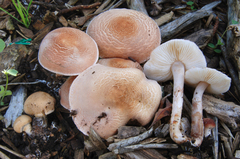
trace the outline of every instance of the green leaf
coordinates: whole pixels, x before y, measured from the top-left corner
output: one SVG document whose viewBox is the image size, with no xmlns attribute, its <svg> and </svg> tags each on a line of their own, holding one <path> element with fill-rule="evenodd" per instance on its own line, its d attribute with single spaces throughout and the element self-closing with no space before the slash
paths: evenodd
<svg viewBox="0 0 240 159">
<path fill-rule="evenodd" d="M 8 74 L 13 76 L 17 76 L 18 72 L 18 71 L 14 69 L 13 69 L 6 70 L 6 74 L 7 72 Z"/>
<path fill-rule="evenodd" d="M 5 96 L 7 96 L 12 95 L 12 91 L 8 90 L 5 92 Z"/>
<path fill-rule="evenodd" d="M 230 21 L 233 23 L 231 24 L 239 24 L 239 22 L 234 20 Z"/>
<path fill-rule="evenodd" d="M 219 49 L 214 49 L 214 52 L 219 53 L 223 52 Z"/>
<path fill-rule="evenodd" d="M 225 45 L 221 42 L 220 38 L 217 43 L 217 45 Z"/>
<path fill-rule="evenodd" d="M 191 6 L 195 3 L 193 1 L 188 1 L 186 4 Z"/>
<path fill-rule="evenodd" d="M 2 52 L 4 50 L 5 46 L 5 42 L 1 39 L 0 40 L 0 52 Z"/>
<path fill-rule="evenodd" d="M 5 88 L 2 86 L 0 86 L 0 97 L 4 95 Z"/>
<path fill-rule="evenodd" d="M 208 43 L 208 46 L 211 48 L 215 48 L 215 45 L 212 43 Z"/>
</svg>

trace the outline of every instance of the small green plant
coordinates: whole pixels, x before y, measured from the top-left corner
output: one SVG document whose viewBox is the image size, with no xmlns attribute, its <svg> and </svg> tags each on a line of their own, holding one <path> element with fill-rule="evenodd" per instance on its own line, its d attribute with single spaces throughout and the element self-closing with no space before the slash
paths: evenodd
<svg viewBox="0 0 240 159">
<path fill-rule="evenodd" d="M 188 1 L 186 4 L 190 6 L 191 10 L 196 11 L 194 10 L 198 10 L 194 7 L 194 2 L 192 1 Z"/>
<path fill-rule="evenodd" d="M 7 90 L 8 86 L 8 75 L 17 76 L 18 72 L 17 70 L 13 69 L 6 69 L 8 70 L 3 70 L 2 73 L 4 73 L 6 77 L 6 85 L 4 89 L 4 86 L 0 86 L 0 105 L 3 106 L 4 104 L 3 100 L 5 96 L 12 95 L 12 94 L 11 90 Z"/>
<path fill-rule="evenodd" d="M 27 28 L 29 27 L 31 22 L 31 18 L 29 14 L 29 10 L 32 2 L 34 0 L 30 0 L 29 4 L 28 5 L 27 9 L 23 6 L 21 2 L 18 0 L 15 3 L 15 0 L 12 0 L 12 2 L 14 6 L 18 12 L 20 16 L 22 21 L 21 21 L 11 14 L 2 8 L 0 6 L 0 10 L 4 11 L 6 13 L 16 20 L 21 23 Z"/>
<path fill-rule="evenodd" d="M 221 50 L 216 48 L 219 47 L 217 46 L 224 45 L 221 41 L 220 39 L 216 42 L 218 43 L 214 45 L 213 43 L 208 43 L 208 46 L 213 49 L 214 49 L 214 52 L 219 53 L 221 53 Z M 229 28 L 227 28 L 222 35 L 221 38 L 223 38 L 223 36 L 224 36 L 228 29 Z M 238 24 L 238 22 L 234 20 L 232 20 L 232 24 Z"/>
<path fill-rule="evenodd" d="M 5 42 L 1 39 L 0 40 L 0 52 L 2 52 L 4 50 L 5 46 Z"/>
</svg>

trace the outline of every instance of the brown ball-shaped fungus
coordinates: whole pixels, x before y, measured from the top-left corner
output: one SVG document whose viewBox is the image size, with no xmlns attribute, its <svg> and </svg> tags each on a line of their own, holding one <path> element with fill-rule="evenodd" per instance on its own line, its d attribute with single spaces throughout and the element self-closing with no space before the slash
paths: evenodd
<svg viewBox="0 0 240 159">
<path fill-rule="evenodd" d="M 126 59 L 130 57 L 137 61 L 137 62 L 142 63 L 149 59 L 150 54 L 153 49 L 160 45 L 161 39 L 160 29 L 159 28 L 155 21 L 148 16 L 141 12 L 134 10 L 121 8 L 123 9 L 112 9 L 102 13 L 95 17 L 90 23 L 87 28 L 86 33 L 90 35 L 96 42 L 99 48 L 99 54 L 101 58 L 124 58 Z"/>
<path fill-rule="evenodd" d="M 15 132 L 20 133 L 25 132 L 29 135 L 33 134 L 32 133 L 32 125 L 31 127 L 32 118 L 30 116 L 26 115 L 22 115 L 17 118 L 16 119 L 13 124 L 13 128 Z"/>
<path fill-rule="evenodd" d="M 118 68 L 110 67 L 99 64 L 95 64 L 80 74 L 78 76 L 73 82 L 70 88 L 69 98 L 71 111 L 75 112 L 76 115 L 73 116 L 73 120 L 80 131 L 87 135 L 88 135 L 91 125 L 101 137 L 106 139 L 117 132 L 118 128 L 128 123 L 129 120 L 135 120 L 142 125 L 148 124 L 153 117 L 157 109 L 161 99 L 162 93 L 160 85 L 156 81 L 147 79 L 141 70 L 134 68 Z"/>
<path fill-rule="evenodd" d="M 48 33 L 43 39 L 39 48 L 38 59 L 40 64 L 46 69 L 57 74 L 69 76 L 76 75 L 80 73 L 87 68 L 97 62 L 99 54 L 97 45 L 93 39 L 89 35 L 82 31 L 78 29 L 67 27 L 63 27 L 54 30 Z"/>
<path fill-rule="evenodd" d="M 55 110 L 55 105 L 56 101 L 54 97 L 53 97 L 49 94 L 45 92 L 39 91 L 30 95 L 26 100 L 24 104 L 24 111 L 26 114 L 33 115 L 36 117 L 42 117 L 51 113 Z"/>
</svg>

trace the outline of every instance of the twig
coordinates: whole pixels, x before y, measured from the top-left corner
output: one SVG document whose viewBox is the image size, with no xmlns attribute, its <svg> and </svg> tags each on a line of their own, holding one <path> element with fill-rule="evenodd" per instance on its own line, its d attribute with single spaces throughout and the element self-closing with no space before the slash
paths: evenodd
<svg viewBox="0 0 240 159">
<path fill-rule="evenodd" d="M 43 83 L 47 83 L 45 82 L 44 82 L 41 80 L 37 81 L 31 82 L 20 82 L 12 83 L 8 83 L 8 85 L 27 85 L 34 84 Z M 6 84 L 1 84 L 3 85 L 0 85 L 1 86 L 6 86 Z"/>
<path fill-rule="evenodd" d="M 0 158 L 3 159 L 11 159 L 9 157 L 2 152 L 0 150 Z"/>
<path fill-rule="evenodd" d="M 233 157 L 233 156 L 229 142 L 227 137 L 226 137 L 222 135 L 221 134 L 221 139 L 224 143 L 225 151 L 227 155 L 227 158 L 232 159 Z"/>
<path fill-rule="evenodd" d="M 2 138 L 2 140 L 16 152 L 19 153 L 19 151 L 16 147 L 11 141 L 12 140 L 10 140 L 4 135 Z"/>
<path fill-rule="evenodd" d="M 152 135 L 153 131 L 153 127 L 151 128 L 147 131 L 137 136 L 133 137 L 120 141 L 116 143 L 113 143 L 109 145 L 108 149 L 111 151 L 118 148 L 130 145 L 135 144 L 139 142 Z"/>
<path fill-rule="evenodd" d="M 240 132 L 237 132 L 235 136 L 235 138 L 232 145 L 233 145 L 232 148 L 232 149 L 233 154 L 238 147 L 240 142 Z"/>
<path fill-rule="evenodd" d="M 235 139 L 231 132 L 231 131 L 227 126 L 224 122 L 223 124 L 223 121 L 220 120 L 220 123 L 225 130 L 228 134 L 228 135 L 234 139 Z"/>
<path fill-rule="evenodd" d="M 214 142 L 213 149 L 214 159 L 218 159 L 218 149 L 219 145 L 218 134 L 218 118 L 216 117 L 214 117 L 214 121 L 216 125 L 214 129 L 213 127 L 213 134 Z"/>
<path fill-rule="evenodd" d="M 60 5 L 56 5 L 45 2 L 39 1 L 32 1 L 32 4 L 35 4 L 49 8 L 57 10 L 62 9 L 67 7 L 63 5 L 62 6 Z"/>
<path fill-rule="evenodd" d="M 137 150 L 143 149 L 156 148 L 172 149 L 174 149 L 178 148 L 178 145 L 176 144 L 163 143 L 161 144 L 140 144 L 128 146 L 113 150 L 114 153 L 117 154 L 121 154 L 134 151 Z"/>
<path fill-rule="evenodd" d="M 230 62 L 228 57 L 228 53 L 225 46 L 225 43 L 221 37 L 217 34 L 217 37 L 219 41 L 220 39 L 223 44 L 224 45 L 221 45 L 222 54 L 225 62 L 228 68 L 228 70 L 231 76 L 233 82 L 238 92 L 239 95 L 240 93 L 240 83 L 237 75 L 234 70 L 232 63 Z"/>
<path fill-rule="evenodd" d="M 26 157 L 21 154 L 14 151 L 6 147 L 7 146 L 0 145 L 0 148 L 18 157 L 24 159 L 26 159 Z"/>
<path fill-rule="evenodd" d="M 64 9 L 59 11 L 57 15 L 59 16 L 60 15 L 73 11 L 83 9 L 87 9 L 94 8 L 100 5 L 102 3 L 100 2 L 95 2 L 95 3 L 88 5 L 79 5 L 72 7 L 68 9 Z"/>
<path fill-rule="evenodd" d="M 105 1 L 101 4 L 101 6 L 93 13 L 96 14 L 97 14 L 101 12 L 111 1 L 112 0 L 107 0 Z"/>
<path fill-rule="evenodd" d="M 213 13 L 212 9 L 217 6 L 217 5 L 221 3 L 221 1 L 217 1 L 210 3 L 195 12 L 191 12 L 167 24 L 160 27 L 162 39 L 163 41 L 167 41 L 168 40 L 183 30 L 183 28 L 204 17 L 208 16 L 212 13 Z"/>
</svg>

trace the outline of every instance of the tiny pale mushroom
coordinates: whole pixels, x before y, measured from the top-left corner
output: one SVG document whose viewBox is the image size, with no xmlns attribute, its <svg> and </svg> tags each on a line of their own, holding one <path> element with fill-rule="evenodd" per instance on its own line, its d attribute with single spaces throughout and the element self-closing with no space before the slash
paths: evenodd
<svg viewBox="0 0 240 159">
<path fill-rule="evenodd" d="M 161 40 L 161 35 L 160 30 L 157 24 L 153 19 L 141 12 L 135 10 L 122 8 L 120 9 L 111 9 L 96 16 L 89 24 L 87 28 L 86 33 L 90 35 L 96 42 L 99 48 L 99 56 L 102 58 L 123 58 L 128 59 L 129 57 L 135 60 L 140 63 L 142 63 L 149 59 L 150 54 L 152 50 L 156 48 L 160 44 Z"/>
<path fill-rule="evenodd" d="M 83 134 L 88 135 L 91 125 L 102 138 L 106 139 L 116 133 L 119 127 L 127 124 L 131 120 L 135 120 L 142 125 L 148 124 L 152 119 L 159 105 L 162 95 L 161 87 L 156 81 L 147 79 L 142 71 L 136 68 L 120 68 L 110 67 L 99 64 L 95 64 L 80 74 L 78 76 L 73 82 L 70 88 L 69 98 L 71 111 L 75 112 L 73 116 L 73 120 L 77 127 Z"/>
<path fill-rule="evenodd" d="M 40 45 L 38 55 L 38 59 L 40 64 L 46 69 L 57 74 L 69 76 L 77 75 L 90 66 L 96 63 L 98 59 L 99 55 L 98 48 L 96 42 L 87 34 L 81 30 L 69 27 L 63 27 L 54 30 L 50 32 L 45 36 Z"/>
<path fill-rule="evenodd" d="M 231 84 L 231 80 L 228 76 L 221 72 L 215 69 L 209 68 L 205 67 L 207 68 L 192 68 L 186 71 L 185 74 L 185 83 L 191 86 L 196 87 L 193 95 L 192 102 L 192 109 L 191 120 L 192 118 L 191 127 L 191 135 L 192 139 L 191 144 L 196 147 L 200 146 L 202 142 L 204 134 L 204 129 L 202 115 L 202 98 L 204 91 L 214 94 L 219 94 L 227 92 L 229 89 Z"/>
<path fill-rule="evenodd" d="M 28 97 L 24 103 L 24 112 L 29 115 L 34 115 L 36 117 L 42 117 L 51 113 L 55 110 L 55 105 L 56 101 L 54 97 L 47 93 L 42 91 L 38 91 L 38 92 L 33 93 L 29 96 Z"/>
<path fill-rule="evenodd" d="M 133 60 L 118 58 L 102 58 L 104 59 L 99 59 L 98 63 L 103 65 L 112 67 L 121 68 L 137 68 L 141 70 L 143 70 L 142 66 L 137 62 L 131 61 Z"/>
<path fill-rule="evenodd" d="M 188 40 L 178 39 L 174 39 L 160 45 L 152 51 L 150 58 L 143 66 L 144 72 L 149 79 L 153 79 L 157 81 L 162 82 L 173 79 L 174 84 L 173 89 L 173 97 L 172 112 L 170 122 L 170 135 L 173 141 L 177 143 L 177 144 L 181 144 L 189 141 L 189 138 L 180 131 L 180 126 L 182 111 L 183 101 L 183 97 L 184 75 L 185 71 L 193 67 L 206 67 L 206 61 L 204 56 L 202 52 L 195 43 Z"/>
<path fill-rule="evenodd" d="M 13 124 L 13 128 L 15 132 L 20 133 L 25 132 L 29 135 L 33 134 L 32 133 L 32 125 L 31 127 L 32 118 L 30 116 L 26 115 L 22 115 L 17 118 L 16 119 Z"/>
<path fill-rule="evenodd" d="M 209 118 L 203 118 L 204 126 L 204 137 L 206 138 L 211 135 L 211 131 L 216 125 L 213 119 Z"/>
<path fill-rule="evenodd" d="M 70 87 L 72 83 L 77 76 L 70 76 L 63 84 L 60 88 L 59 91 L 60 100 L 60 104 L 66 109 L 70 110 L 69 99 L 69 93 Z"/>
</svg>

